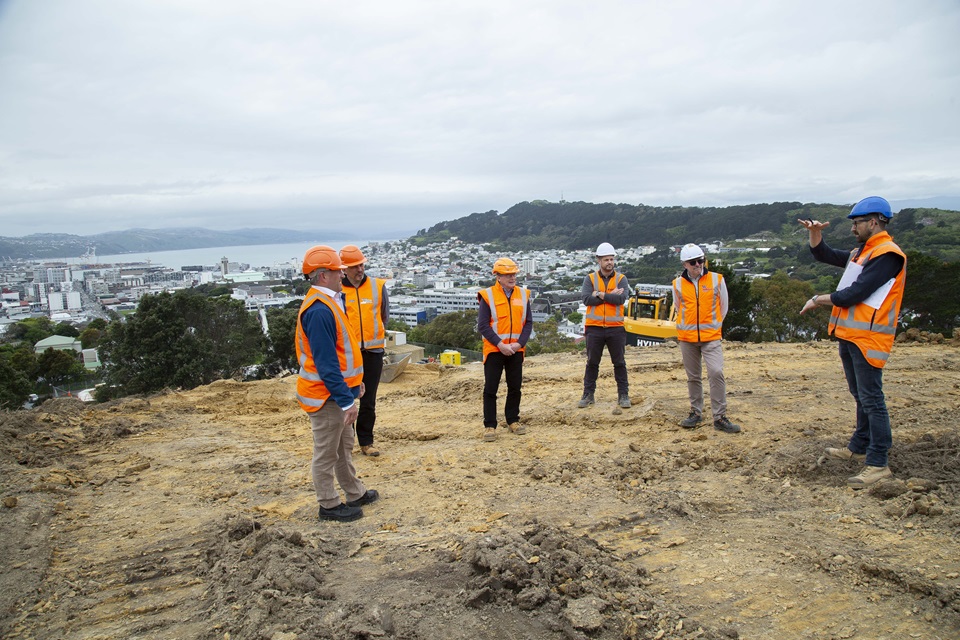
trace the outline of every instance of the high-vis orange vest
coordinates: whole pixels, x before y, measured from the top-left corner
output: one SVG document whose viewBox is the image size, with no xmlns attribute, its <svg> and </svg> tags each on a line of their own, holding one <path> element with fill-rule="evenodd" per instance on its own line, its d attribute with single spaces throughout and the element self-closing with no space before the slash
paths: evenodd
<svg viewBox="0 0 960 640">
<path fill-rule="evenodd" d="M 677 314 L 676 323 L 678 335 L 678 340 L 688 342 L 706 342 L 720 340 L 722 336 L 722 324 L 720 287 L 723 280 L 722 275 L 712 272 L 705 272 L 696 285 L 681 274 L 673 282 L 674 297 Z"/>
<path fill-rule="evenodd" d="M 341 372 L 347 385 L 352 388 L 361 384 L 363 373 L 362 359 L 358 338 L 348 322 L 345 314 L 336 300 L 312 287 L 306 295 L 298 313 L 295 344 L 300 367 L 297 383 L 297 398 L 301 408 L 308 412 L 314 412 L 320 409 L 331 395 L 319 375 L 309 343 L 302 327 L 301 317 L 306 310 L 317 301 L 324 304 L 333 312 L 337 328 L 336 350 Z"/>
<path fill-rule="evenodd" d="M 833 306 L 828 332 L 838 338 L 852 342 L 858 346 L 867 361 L 874 367 L 883 368 L 887 361 L 893 345 L 905 285 L 906 267 L 906 256 L 888 233 L 884 231 L 870 237 L 856 258 L 856 248 L 851 252 L 848 264 L 851 260 L 862 266 L 871 259 L 889 252 L 902 256 L 904 260 L 904 266 L 894 279 L 893 285 L 877 310 L 862 302 L 847 308 Z"/>
<path fill-rule="evenodd" d="M 595 306 L 587 306 L 585 318 L 585 326 L 611 327 L 624 326 L 624 319 L 623 306 L 604 302 Z M 615 271 L 609 281 L 605 281 L 598 272 L 594 271 L 589 275 L 595 292 L 603 291 L 605 294 L 619 287 L 619 283 L 625 277 Z"/>
<path fill-rule="evenodd" d="M 346 312 L 349 320 L 357 329 L 362 341 L 360 348 L 366 350 L 384 348 L 386 343 L 385 334 L 385 329 L 382 319 L 381 306 L 383 299 L 382 291 L 386 281 L 375 278 L 367 277 L 359 287 L 344 286 L 343 290 L 346 306 Z"/>
<path fill-rule="evenodd" d="M 478 292 L 478 298 L 482 298 L 489 306 L 491 315 L 490 324 L 503 342 L 508 344 L 518 342 L 527 317 L 529 292 L 526 288 L 518 286 L 514 287 L 512 295 L 508 299 L 502 286 L 498 282 L 492 286 Z M 483 343 L 483 356 L 484 362 L 490 353 L 499 352 L 497 345 L 492 344 L 484 338 Z M 521 347 L 520 352 L 526 351 Z"/>
</svg>

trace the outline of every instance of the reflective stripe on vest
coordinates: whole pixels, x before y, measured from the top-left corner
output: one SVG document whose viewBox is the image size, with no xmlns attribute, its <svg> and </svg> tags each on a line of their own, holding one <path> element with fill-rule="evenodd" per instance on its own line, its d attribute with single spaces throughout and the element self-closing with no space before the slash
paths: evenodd
<svg viewBox="0 0 960 640">
<path fill-rule="evenodd" d="M 508 344 L 518 342 L 527 318 L 529 291 L 523 287 L 515 286 L 509 299 L 501 285 L 498 283 L 477 293 L 489 306 L 491 315 L 490 324 L 501 340 Z M 483 343 L 483 354 L 484 362 L 489 353 L 499 352 L 498 346 L 492 344 L 484 338 Z M 498 308 L 498 302 L 509 309 L 509 314 L 501 317 Z M 521 348 L 521 352 L 526 350 Z"/>
<path fill-rule="evenodd" d="M 676 323 L 679 340 L 687 342 L 706 342 L 722 339 L 721 297 L 719 293 L 722 276 L 714 271 L 703 274 L 696 284 L 682 275 L 676 278 L 673 283 L 675 304 L 677 310 Z M 711 279 L 707 287 L 700 285 L 708 275 Z"/>
<path fill-rule="evenodd" d="M 585 326 L 593 326 L 612 327 L 624 325 L 623 305 L 617 305 L 604 302 L 599 305 L 590 305 L 586 307 Z M 606 293 L 617 288 L 620 281 L 624 276 L 614 272 L 608 282 L 601 278 L 598 272 L 594 271 L 589 275 L 595 294 L 600 291 Z"/>
<path fill-rule="evenodd" d="M 336 347 L 340 368 L 347 386 L 353 388 L 362 382 L 363 369 L 359 343 L 355 336 L 340 305 L 328 295 L 311 287 L 301 305 L 298 315 L 295 344 L 300 368 L 298 375 L 296 396 L 302 408 L 307 411 L 315 411 L 322 407 L 330 395 L 317 370 L 309 342 L 303 329 L 301 319 L 304 312 L 317 301 L 325 304 L 333 313 L 337 328 L 337 342 Z"/>
<path fill-rule="evenodd" d="M 848 264 L 853 261 L 862 266 L 874 258 L 887 253 L 894 253 L 904 258 L 904 266 L 894 279 L 894 284 L 878 309 L 873 309 L 862 302 L 847 308 L 833 307 L 827 332 L 837 337 L 856 344 L 867 361 L 876 368 L 883 368 L 888 359 L 894 343 L 898 318 L 905 286 L 906 266 L 906 256 L 888 233 L 883 231 L 869 238 L 857 255 L 857 249 L 851 250 Z"/>
<path fill-rule="evenodd" d="M 359 287 L 344 286 L 344 294 L 348 319 L 355 324 L 362 340 L 360 348 L 365 350 L 383 348 L 386 344 L 386 336 L 381 314 L 382 294 L 385 281 L 375 278 L 366 277 Z"/>
</svg>

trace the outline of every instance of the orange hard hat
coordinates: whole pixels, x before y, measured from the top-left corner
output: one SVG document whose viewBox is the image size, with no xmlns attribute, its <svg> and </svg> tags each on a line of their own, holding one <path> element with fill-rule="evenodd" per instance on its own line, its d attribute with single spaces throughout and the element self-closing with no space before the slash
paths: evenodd
<svg viewBox="0 0 960 640">
<path fill-rule="evenodd" d="M 360 248 L 355 245 L 345 245 L 340 251 L 339 256 L 345 267 L 350 267 L 360 265 L 365 263 L 366 259 Z"/>
<path fill-rule="evenodd" d="M 511 258 L 498 258 L 494 264 L 492 271 L 493 274 L 507 275 L 519 273 L 519 267 Z"/>
<path fill-rule="evenodd" d="M 338 254 L 333 248 L 325 245 L 317 245 L 307 250 L 304 256 L 302 268 L 302 273 L 308 276 L 317 269 L 338 270 L 342 270 L 344 267 Z"/>
</svg>

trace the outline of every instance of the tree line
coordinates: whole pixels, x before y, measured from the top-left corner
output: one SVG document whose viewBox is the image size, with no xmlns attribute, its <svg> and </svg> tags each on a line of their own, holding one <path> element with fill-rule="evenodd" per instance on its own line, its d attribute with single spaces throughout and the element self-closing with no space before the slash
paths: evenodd
<svg viewBox="0 0 960 640">
<path fill-rule="evenodd" d="M 610 242 L 617 246 L 674 246 L 692 242 L 700 243 L 719 241 L 727 242 L 750 237 L 765 237 L 776 245 L 796 248 L 806 242 L 807 232 L 798 233 L 797 219 L 806 217 L 832 222 L 823 235 L 830 245 L 841 246 L 849 241 L 849 205 L 779 202 L 723 207 L 697 207 L 632 205 L 626 204 L 574 202 L 535 201 L 517 203 L 502 213 L 493 210 L 439 223 L 427 229 L 422 229 L 411 239 L 425 245 L 456 237 L 465 242 L 475 244 L 489 243 L 511 252 L 538 249 L 590 249 L 602 242 Z M 914 250 L 950 261 L 960 260 L 960 212 L 935 209 L 908 208 L 896 213 L 891 230 L 903 250 Z"/>
</svg>

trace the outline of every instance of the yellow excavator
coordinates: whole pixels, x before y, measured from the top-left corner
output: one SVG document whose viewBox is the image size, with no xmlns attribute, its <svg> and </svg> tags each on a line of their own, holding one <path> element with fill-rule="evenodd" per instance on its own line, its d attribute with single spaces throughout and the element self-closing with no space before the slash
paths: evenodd
<svg viewBox="0 0 960 640">
<path fill-rule="evenodd" d="M 624 321 L 627 337 L 627 344 L 635 346 L 649 346 L 677 339 L 677 333 L 675 321 L 675 310 L 672 300 L 672 294 L 667 292 L 655 292 L 644 290 L 638 286 L 628 300 L 625 308 Z"/>
</svg>

